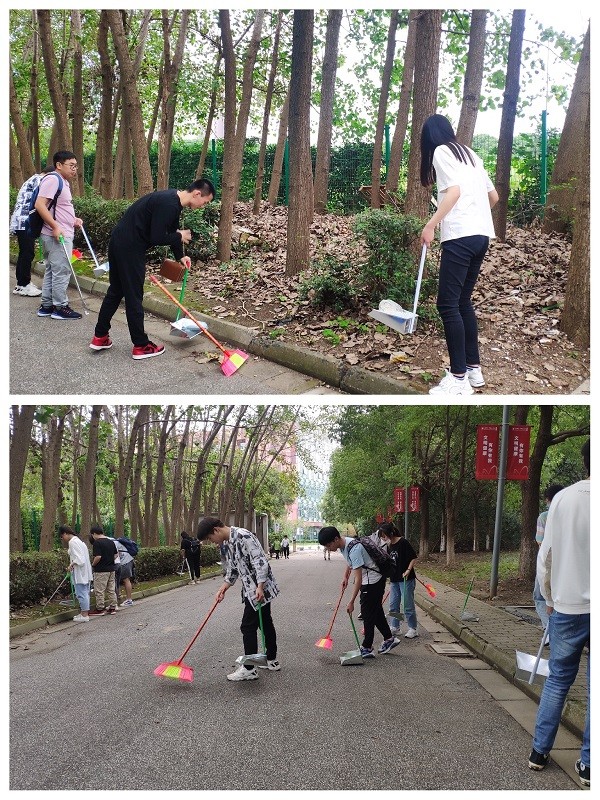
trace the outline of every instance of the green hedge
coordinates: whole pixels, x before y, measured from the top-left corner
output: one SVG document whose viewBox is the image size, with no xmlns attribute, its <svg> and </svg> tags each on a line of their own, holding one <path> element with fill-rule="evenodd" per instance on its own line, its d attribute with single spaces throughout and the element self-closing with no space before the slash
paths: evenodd
<svg viewBox="0 0 600 800">
<path fill-rule="evenodd" d="M 34 605 L 43 602 L 52 595 L 66 574 L 69 561 L 66 549 L 48 553 L 30 552 L 10 555 L 10 582 L 9 599 L 11 608 L 20 608 Z M 175 547 L 140 548 L 135 560 L 135 581 L 148 581 L 173 574 L 181 564 L 180 547 Z M 201 567 L 208 567 L 220 562 L 219 549 L 208 542 L 201 547 Z M 68 581 L 65 585 L 65 595 L 69 593 Z"/>
</svg>

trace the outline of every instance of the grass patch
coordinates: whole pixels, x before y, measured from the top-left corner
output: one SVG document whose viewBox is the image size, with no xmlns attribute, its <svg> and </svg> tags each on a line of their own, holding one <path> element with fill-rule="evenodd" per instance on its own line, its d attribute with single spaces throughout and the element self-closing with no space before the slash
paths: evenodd
<svg viewBox="0 0 600 800">
<path fill-rule="evenodd" d="M 444 563 L 429 560 L 421 563 L 417 562 L 416 570 L 419 575 L 421 571 L 430 578 L 458 590 L 466 592 L 472 578 L 476 581 L 489 581 L 491 576 L 492 558 L 492 553 L 483 553 L 479 554 L 458 554 L 454 565 L 448 566 Z M 514 552 L 500 553 L 498 568 L 498 579 L 503 580 L 517 578 L 519 570 L 519 552 Z M 443 559 L 444 553 L 437 557 Z"/>
</svg>

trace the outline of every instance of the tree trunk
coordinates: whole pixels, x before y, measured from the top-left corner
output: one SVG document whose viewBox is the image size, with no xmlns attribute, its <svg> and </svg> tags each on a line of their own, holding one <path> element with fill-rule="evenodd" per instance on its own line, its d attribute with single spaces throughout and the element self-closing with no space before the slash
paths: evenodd
<svg viewBox="0 0 600 800">
<path fill-rule="evenodd" d="M 38 89 L 39 83 L 39 35 L 36 11 L 32 9 L 31 16 L 33 47 L 31 66 L 30 83 L 30 99 L 29 103 L 30 119 L 30 135 L 28 138 L 31 143 L 31 150 L 35 167 L 34 171 L 38 171 L 41 167 L 41 159 L 39 135 L 39 93 Z"/>
<path fill-rule="evenodd" d="M 280 118 L 277 141 L 268 195 L 268 201 L 271 206 L 276 206 L 283 170 L 283 164 L 286 138 L 287 137 L 289 117 L 290 87 L 288 87 L 288 91 L 281 111 Z"/>
<path fill-rule="evenodd" d="M 529 477 L 527 481 L 520 481 L 522 502 L 521 519 L 522 530 L 519 563 L 519 577 L 530 580 L 532 584 L 535 578 L 537 553 L 537 546 L 535 540 L 536 525 L 539 509 L 541 473 L 545 457 L 551 442 L 552 430 L 553 406 L 539 406 L 540 418 L 538 433 L 530 456 Z M 515 424 L 522 425 L 526 424 L 530 406 L 517 406 L 515 410 Z"/>
<path fill-rule="evenodd" d="M 289 140 L 290 193 L 287 232 L 286 276 L 294 276 L 310 265 L 310 228 L 313 218 L 313 189 L 310 144 L 310 109 L 313 37 L 314 33 L 314 10 L 294 10 L 290 91 Z"/>
<path fill-rule="evenodd" d="M 230 24 L 230 15 L 228 10 L 220 10 L 219 15 L 224 63 L 225 67 L 225 107 L 224 122 L 225 126 L 222 175 L 221 204 L 217 245 L 217 257 L 220 262 L 228 262 L 231 257 L 231 251 L 233 216 L 233 207 L 235 200 L 235 130 L 237 113 L 236 108 L 236 63 Z"/>
<path fill-rule="evenodd" d="M 314 180 L 314 209 L 317 214 L 324 214 L 326 209 L 328 188 L 333 122 L 333 108 L 337 70 L 339 34 L 343 11 L 331 9 L 328 13 L 324 54 L 322 68 L 320 109 Z"/>
<path fill-rule="evenodd" d="M 590 31 L 589 26 L 584 39 L 583 47 L 553 169 L 544 215 L 542 230 L 545 233 L 555 232 L 564 233 L 568 232 L 573 221 L 575 203 L 576 179 L 581 167 L 589 171 L 589 121 L 590 99 Z M 587 161 L 582 160 L 587 152 Z M 588 127 L 586 132 L 586 118 Z"/>
<path fill-rule="evenodd" d="M 271 64 L 265 96 L 265 104 L 262 125 L 261 139 L 259 151 L 257 173 L 255 184 L 253 211 L 254 216 L 259 214 L 262 197 L 264 177 L 264 170 L 269 121 L 271 108 L 274 85 L 277 74 L 277 69 L 279 53 L 279 43 L 283 12 L 279 11 L 278 13 L 274 36 Z"/>
<path fill-rule="evenodd" d="M 418 15 L 416 33 L 417 50 L 416 48 L 413 95 L 413 110 L 411 128 L 411 144 L 408 169 L 407 192 L 405 207 L 405 213 L 424 219 L 428 216 L 430 189 L 420 185 L 420 143 L 422 126 L 427 118 L 436 111 L 437 101 L 442 12 L 438 10 L 421 10 Z"/>
<path fill-rule="evenodd" d="M 80 10 L 71 10 L 71 23 L 73 46 L 73 85 L 72 108 L 72 132 L 73 150 L 78 158 L 79 167 L 76 181 L 72 182 L 71 188 L 73 196 L 82 196 L 84 192 L 84 129 L 83 86 L 83 57 L 81 41 L 82 35 L 81 14 Z"/>
<path fill-rule="evenodd" d="M 108 44 L 108 21 L 104 9 L 100 14 L 97 43 L 99 57 L 102 89 L 96 143 L 96 155 L 94 167 L 93 186 L 103 199 L 111 199 L 113 183 L 113 136 L 114 128 L 112 119 L 113 84 L 112 65 L 110 59 Z"/>
<path fill-rule="evenodd" d="M 15 88 L 12 69 L 9 69 L 9 76 L 10 83 L 9 92 L 9 96 L 10 118 L 15 132 L 16 140 L 19 156 L 19 163 L 14 166 L 20 170 L 23 176 L 20 183 L 14 184 L 14 188 L 18 189 L 26 178 L 32 175 L 37 171 L 33 161 L 27 139 L 27 133 L 21 117 L 18 101 Z"/>
<path fill-rule="evenodd" d="M 21 169 L 18 148 L 17 148 L 12 130 L 9 130 L 9 174 L 10 186 L 16 189 L 20 188 L 24 181 L 25 180 Z"/>
<path fill-rule="evenodd" d="M 218 80 L 220 72 L 220 66 L 222 58 L 221 50 L 219 50 L 213 75 L 210 105 L 207 119 L 204 139 L 198 165 L 196 170 L 195 179 L 203 178 L 205 167 L 205 163 L 211 138 L 211 131 L 217 103 L 217 92 Z"/>
<path fill-rule="evenodd" d="M 56 60 L 54 46 L 52 37 L 51 14 L 50 10 L 38 10 L 37 13 L 46 80 L 53 108 L 55 123 L 60 143 L 60 149 L 73 150 L 72 138 L 69 128 L 67 110 L 65 106 L 61 85 L 56 66 Z M 82 153 L 79 158 L 83 157 Z"/>
<path fill-rule="evenodd" d="M 31 440 L 33 423 L 35 412 L 35 406 L 16 406 L 12 407 L 12 428 L 10 440 L 9 465 L 9 540 L 10 552 L 23 552 L 22 522 L 21 515 L 21 500 L 23 481 Z"/>
<path fill-rule="evenodd" d="M 499 137 L 495 180 L 494 184 L 499 196 L 498 202 L 492 211 L 495 231 L 498 241 L 505 242 L 506 236 L 507 220 L 513 138 L 517 105 L 520 89 L 520 76 L 521 58 L 526 10 L 513 10 L 507 65 L 506 79 Z"/>
<path fill-rule="evenodd" d="M 392 193 L 397 191 L 408 122 L 413 84 L 416 48 L 416 31 L 418 12 L 411 9 L 409 16 L 406 47 L 405 48 L 401 88 L 396 123 L 392 140 L 388 173 L 386 179 L 386 189 Z"/>
<path fill-rule="evenodd" d="M 374 148 L 371 172 L 371 208 L 380 208 L 380 198 L 382 156 L 382 149 L 391 75 L 394 62 L 396 44 L 395 40 L 399 17 L 399 11 L 391 10 L 387 41 L 386 56 L 382 75 L 374 142 Z"/>
<path fill-rule="evenodd" d="M 83 536 L 87 536 L 92 523 L 94 488 L 98 454 L 99 428 L 100 419 L 103 411 L 103 406 L 95 405 L 92 409 L 89 425 L 88 440 L 84 471 L 81 482 L 81 532 Z"/>
<path fill-rule="evenodd" d="M 59 501 L 61 452 L 65 423 L 66 411 L 60 412 L 56 411 L 47 420 L 47 431 L 42 442 L 42 489 L 44 506 L 40 538 L 40 552 L 48 552 L 53 550 Z"/>
<path fill-rule="evenodd" d="M 155 476 L 150 497 L 150 508 L 149 519 L 147 520 L 148 538 L 147 542 L 148 546 L 158 547 L 160 543 L 158 516 L 160 508 L 161 497 L 164 491 L 164 485 L 165 481 L 164 470 L 166 459 L 166 453 L 171 417 L 175 409 L 175 406 L 167 406 L 165 410 L 159 433 Z"/>
<path fill-rule="evenodd" d="M 480 102 L 483 76 L 486 36 L 486 24 L 487 10 L 471 10 L 471 18 L 468 55 L 465 75 L 462 104 L 459 121 L 456 132 L 457 139 L 464 145 L 471 146 L 476 125 Z"/>
</svg>

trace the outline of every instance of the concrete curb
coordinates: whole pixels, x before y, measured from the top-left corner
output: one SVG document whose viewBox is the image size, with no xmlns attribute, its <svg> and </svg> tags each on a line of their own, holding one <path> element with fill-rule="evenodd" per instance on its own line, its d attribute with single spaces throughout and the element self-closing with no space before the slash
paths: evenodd
<svg viewBox="0 0 600 800">
<path fill-rule="evenodd" d="M 461 623 L 458 619 L 427 599 L 415 594 L 415 603 L 431 617 L 439 622 L 470 650 L 480 658 L 494 668 L 505 678 L 531 699 L 538 703 L 541 695 L 541 687 L 535 685 L 531 686 L 523 681 L 515 678 L 516 665 L 515 659 L 494 645 L 487 642 Z M 573 702 L 567 700 L 562 716 L 562 723 L 576 735 L 582 738 L 585 725 L 585 709 Z"/>
<path fill-rule="evenodd" d="M 314 378 L 349 394 L 398 395 L 422 395 L 427 393 L 427 389 L 419 389 L 406 378 L 397 379 L 356 366 L 350 366 L 340 359 L 295 345 L 271 339 L 254 329 L 225 320 L 214 318 L 203 313 L 191 311 L 197 319 L 207 324 L 211 333 L 218 339 L 222 339 L 250 353 Z M 174 304 L 146 293 L 143 303 L 145 311 L 168 321 L 174 321 L 178 311 Z M 105 296 L 108 285 L 107 280 L 78 276 L 79 287 L 92 295 Z M 43 276 L 44 271 L 35 262 L 32 271 L 39 276 Z M 70 285 L 74 288 L 74 282 L 71 278 Z"/>
</svg>

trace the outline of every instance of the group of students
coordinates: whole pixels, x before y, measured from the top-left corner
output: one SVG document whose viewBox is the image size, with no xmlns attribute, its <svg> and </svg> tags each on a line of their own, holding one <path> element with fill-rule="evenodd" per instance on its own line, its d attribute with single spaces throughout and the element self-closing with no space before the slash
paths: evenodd
<svg viewBox="0 0 600 800">
<path fill-rule="evenodd" d="M 485 385 L 479 355 L 477 322 L 471 298 L 490 240 L 495 236 L 491 209 L 499 199 L 481 160 L 470 148 L 458 142 L 448 118 L 435 113 L 425 121 L 421 134 L 420 181 L 425 188 L 437 184 L 437 209 L 422 230 L 421 242 L 428 247 L 433 241 L 436 227 L 440 225 L 441 255 L 437 307 L 443 323 L 450 363 L 444 379 L 429 393 L 445 395 L 467 395 Z M 143 294 L 146 254 L 150 248 L 163 245 L 170 247 L 175 257 L 188 270 L 191 261 L 184 253 L 184 246 L 191 241 L 191 231 L 177 229 L 183 208 L 200 209 L 215 198 L 215 188 L 209 180 L 199 178 L 183 190 L 170 189 L 149 193 L 131 204 L 112 232 L 108 246 L 109 286 L 101 307 L 90 348 L 103 351 L 113 346 L 109 334 L 112 318 L 124 298 L 133 359 L 143 359 L 162 354 L 165 348 L 150 341 L 144 330 Z M 82 227 L 82 220 L 75 216 L 69 182 L 77 177 L 77 159 L 73 152 L 61 151 L 54 154 L 52 171 L 47 176 L 35 175 L 24 183 L 19 192 L 11 228 L 19 240 L 16 294 L 35 296 L 41 293 L 31 282 L 31 265 L 35 244 L 23 232 L 30 193 L 39 185 L 39 193 L 35 207 L 44 220 L 41 238 L 46 264 L 39 315 L 60 319 L 80 319 L 81 315 L 69 307 L 67 296 L 70 269 L 60 239 L 62 235 L 70 259 L 75 227 Z M 59 186 L 61 190 L 52 213 L 48 208 Z"/>
</svg>

